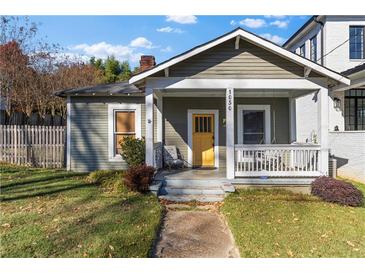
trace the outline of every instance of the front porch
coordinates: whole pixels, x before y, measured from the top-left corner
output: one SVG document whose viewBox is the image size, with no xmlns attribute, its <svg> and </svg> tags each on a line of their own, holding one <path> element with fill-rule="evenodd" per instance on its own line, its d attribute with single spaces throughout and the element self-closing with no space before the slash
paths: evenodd
<svg viewBox="0 0 365 274">
<path fill-rule="evenodd" d="M 298 185 L 302 186 L 309 185 L 313 181 L 313 177 L 292 177 L 288 176 L 276 177 L 263 176 L 259 177 L 240 177 L 238 176 L 233 179 L 227 179 L 226 174 L 226 168 L 223 167 L 215 169 L 199 169 L 187 168 L 172 170 L 165 169 L 161 169 L 156 173 L 154 181 L 162 185 L 165 185 L 178 182 L 188 182 L 191 184 L 198 185 L 202 183 L 213 186 L 219 184 L 248 185 L 256 186 L 261 185 L 274 185 L 278 186 L 283 185 L 291 185 L 293 186 Z"/>
<path fill-rule="evenodd" d="M 211 80 L 207 88 L 201 87 L 201 83 L 194 87 L 189 83 L 190 89 L 185 84 L 183 89 L 180 83 L 187 80 L 178 80 L 172 86 L 170 78 L 168 83 L 160 80 L 154 83 L 158 88 L 146 88 L 146 156 L 146 162 L 159 169 L 163 168 L 162 148 L 161 144 L 177 146 L 185 162 L 187 168 L 180 170 L 169 171 L 163 170 L 158 173 L 156 180 L 216 180 L 241 184 L 309 184 L 315 177 L 328 174 L 328 153 L 327 144 L 328 132 L 327 128 L 328 120 L 327 110 L 328 106 L 328 90 L 320 85 L 304 80 L 272 80 L 264 79 L 256 81 L 254 86 L 249 80 L 236 80 L 238 87 L 222 89 Z M 194 166 L 194 150 L 192 134 L 196 128 L 191 121 L 194 113 L 212 114 L 214 118 L 214 124 L 206 127 L 213 132 L 214 169 L 188 169 Z M 314 135 L 312 142 L 304 143 L 296 143 L 295 99 L 312 92 L 317 100 L 318 112 L 317 129 L 314 133 L 308 132 L 308 136 Z M 252 133 L 245 123 L 245 113 L 251 114 L 257 112 L 260 118 L 257 123 L 261 123 L 262 132 Z M 248 82 L 252 87 L 242 88 L 242 86 L 248 86 Z M 251 127 L 255 128 L 255 123 L 251 123 Z M 275 87 L 269 90 L 268 86 Z"/>
</svg>

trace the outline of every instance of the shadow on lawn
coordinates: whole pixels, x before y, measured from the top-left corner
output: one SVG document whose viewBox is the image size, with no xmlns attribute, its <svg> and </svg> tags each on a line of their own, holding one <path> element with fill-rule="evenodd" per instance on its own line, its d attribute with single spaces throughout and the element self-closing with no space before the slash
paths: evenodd
<svg viewBox="0 0 365 274">
<path fill-rule="evenodd" d="M 84 175 L 85 174 L 80 174 L 70 173 L 64 172 L 66 173 L 60 173 L 52 175 L 44 176 L 37 178 L 30 178 L 28 179 L 26 178 L 18 180 L 14 180 L 13 182 L 5 183 L 7 184 L 2 184 L 0 188 L 2 191 L 6 189 L 12 189 L 20 187 L 31 184 L 35 184 L 47 181 L 49 181 L 57 179 L 63 179 L 80 176 Z"/>
<path fill-rule="evenodd" d="M 82 188 L 93 187 L 93 184 L 86 184 L 80 176 L 82 174 L 76 174 L 61 174 L 50 176 L 38 178 L 34 178 L 27 180 L 20 181 L 0 187 L 0 201 L 10 201 L 23 199 L 54 194 L 66 191 L 78 189 Z M 80 180 L 75 181 L 69 180 L 76 178 Z"/>
</svg>

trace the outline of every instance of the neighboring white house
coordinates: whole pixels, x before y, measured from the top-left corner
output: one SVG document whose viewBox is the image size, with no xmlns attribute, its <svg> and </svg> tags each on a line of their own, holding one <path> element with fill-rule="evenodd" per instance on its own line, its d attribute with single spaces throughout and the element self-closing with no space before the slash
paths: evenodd
<svg viewBox="0 0 365 274">
<path fill-rule="evenodd" d="M 329 110 L 329 141 L 330 153 L 337 158 L 340 176 L 344 176 L 365 181 L 365 16 L 312 16 L 283 46 L 287 49 L 344 75 L 351 79 L 351 85 L 338 87 L 330 91 Z M 316 97 L 314 93 L 296 99 L 296 109 L 297 141 L 304 141 L 309 140 L 313 137 L 308 132 L 316 133 L 317 125 L 311 121 L 316 121 L 317 114 Z"/>
</svg>

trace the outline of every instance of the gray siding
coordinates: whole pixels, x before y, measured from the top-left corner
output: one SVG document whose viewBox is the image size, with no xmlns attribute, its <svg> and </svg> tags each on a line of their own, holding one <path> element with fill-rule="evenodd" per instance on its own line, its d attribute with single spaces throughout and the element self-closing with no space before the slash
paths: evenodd
<svg viewBox="0 0 365 274">
<path fill-rule="evenodd" d="M 110 162 L 108 159 L 108 103 L 140 103 L 142 106 L 142 136 L 145 136 L 145 114 L 144 97 L 78 97 L 72 97 L 71 102 L 71 170 L 86 171 L 101 169 L 124 169 L 128 166 L 123 162 Z M 226 141 L 225 134 L 225 126 L 222 124 L 225 119 L 225 98 L 172 98 L 165 97 L 163 102 L 164 120 L 164 140 L 167 145 L 176 145 L 187 161 L 188 142 L 187 115 L 188 109 L 219 109 L 219 150 L 220 166 L 224 167 L 226 162 L 225 155 L 225 145 Z M 288 143 L 289 139 L 289 131 L 288 127 L 289 123 L 288 98 L 235 98 L 235 109 L 237 109 L 237 104 L 267 104 L 271 105 L 271 116 L 273 120 L 273 113 L 275 110 L 276 122 L 276 143 Z M 155 139 L 157 130 L 157 122 L 155 118 Z M 273 136 L 273 127 L 274 123 L 272 119 L 272 138 Z M 235 127 L 237 129 L 236 113 L 235 118 L 236 122 Z"/>
<path fill-rule="evenodd" d="M 225 146 L 226 142 L 225 127 L 222 122 L 225 120 L 225 98 L 183 98 L 164 98 L 164 133 L 166 145 L 176 145 L 186 161 L 187 159 L 188 155 L 188 142 L 187 115 L 188 109 L 219 109 L 219 151 L 220 167 L 225 167 L 226 163 L 225 153 L 226 155 Z M 271 136 L 274 137 L 274 124 L 276 128 L 276 143 L 287 144 L 289 141 L 289 103 L 288 98 L 235 98 L 235 110 L 237 110 L 237 104 L 263 104 L 271 106 Z M 236 132 L 235 137 L 237 143 L 237 114 L 235 111 L 235 126 Z M 273 120 L 273 112 L 275 112 L 275 124 Z"/>
<path fill-rule="evenodd" d="M 296 64 L 248 42 L 241 39 L 239 49 L 235 50 L 235 38 L 228 41 L 190 58 L 175 65 L 170 68 L 170 77 L 177 77 L 206 78 L 257 78 L 261 79 L 266 78 L 282 78 L 287 79 L 302 78 L 304 73 L 303 67 Z M 316 76 L 314 74 L 310 76 Z"/>
<path fill-rule="evenodd" d="M 108 103 L 142 103 L 142 136 L 145 136 L 145 116 L 144 97 L 80 97 L 71 97 L 71 170 L 86 171 L 101 169 L 125 169 L 127 165 L 123 162 L 110 162 L 108 159 Z"/>
</svg>

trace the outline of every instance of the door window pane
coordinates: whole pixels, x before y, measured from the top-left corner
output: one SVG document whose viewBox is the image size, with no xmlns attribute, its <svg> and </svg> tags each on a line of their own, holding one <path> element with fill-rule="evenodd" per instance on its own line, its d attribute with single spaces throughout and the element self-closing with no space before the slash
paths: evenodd
<svg viewBox="0 0 365 274">
<path fill-rule="evenodd" d="M 213 132 L 212 121 L 212 116 L 195 116 L 194 120 L 195 126 L 194 124 L 194 129 L 196 133 L 208 133 Z"/>
</svg>

